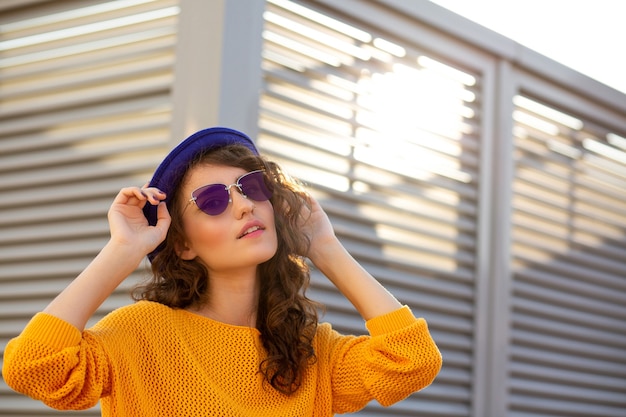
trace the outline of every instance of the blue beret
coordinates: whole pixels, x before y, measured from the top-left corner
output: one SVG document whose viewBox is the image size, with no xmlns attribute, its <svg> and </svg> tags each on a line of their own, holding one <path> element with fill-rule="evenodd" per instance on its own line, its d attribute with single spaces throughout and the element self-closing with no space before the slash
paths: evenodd
<svg viewBox="0 0 626 417">
<path fill-rule="evenodd" d="M 188 168 L 190 163 L 195 157 L 200 152 L 233 144 L 239 144 L 247 147 L 256 155 L 260 155 L 254 143 L 248 136 L 241 132 L 232 129 L 221 127 L 213 127 L 196 132 L 184 140 L 169 153 L 157 168 L 149 184 L 150 187 L 155 187 L 167 194 L 165 201 L 169 205 L 169 198 L 173 191 L 179 184 Z M 142 210 L 150 225 L 155 225 L 157 221 L 157 207 L 148 203 Z M 150 261 L 162 249 L 163 243 L 149 255 Z"/>
</svg>

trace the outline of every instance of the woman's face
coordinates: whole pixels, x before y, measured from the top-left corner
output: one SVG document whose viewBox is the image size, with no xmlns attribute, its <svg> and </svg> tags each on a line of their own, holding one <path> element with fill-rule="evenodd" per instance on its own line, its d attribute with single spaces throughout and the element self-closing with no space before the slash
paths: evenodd
<svg viewBox="0 0 626 417">
<path fill-rule="evenodd" d="M 183 226 L 186 237 L 186 247 L 179 250 L 179 257 L 188 260 L 198 257 L 210 272 L 219 272 L 243 270 L 253 268 L 270 259 L 277 251 L 277 241 L 273 207 L 270 201 L 255 201 L 244 197 L 236 187 L 230 187 L 230 196 L 232 201 L 221 214 L 210 216 L 201 211 L 193 202 L 184 209 L 182 217 Z M 183 206 L 187 205 L 193 190 L 208 184 L 232 184 L 247 171 L 241 168 L 218 165 L 198 165 L 189 172 L 182 191 Z"/>
</svg>

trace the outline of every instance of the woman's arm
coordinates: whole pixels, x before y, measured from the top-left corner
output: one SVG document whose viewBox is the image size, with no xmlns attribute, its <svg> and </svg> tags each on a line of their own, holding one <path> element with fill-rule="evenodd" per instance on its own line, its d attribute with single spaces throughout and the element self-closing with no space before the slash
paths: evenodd
<svg viewBox="0 0 626 417">
<path fill-rule="evenodd" d="M 304 223 L 303 230 L 309 236 L 311 243 L 307 256 L 313 263 L 341 292 L 355 307 L 362 317 L 367 320 L 380 316 L 398 309 L 402 306 L 395 297 L 390 293 L 350 255 L 337 238 L 328 217 L 319 204 L 313 197 L 309 197 L 311 208 L 310 213 L 303 213 Z"/>
<path fill-rule="evenodd" d="M 155 188 L 141 189 L 137 187 L 129 187 L 121 190 L 113 202 L 108 213 L 111 237 L 107 244 L 82 273 L 45 308 L 44 312 L 57 317 L 71 324 L 82 331 L 90 317 L 102 303 L 129 274 L 135 270 L 143 258 L 163 241 L 170 224 L 170 217 L 165 204 L 160 202 L 166 196 Z M 158 221 L 156 226 L 149 226 L 141 208 L 148 202 L 158 205 Z"/>
</svg>

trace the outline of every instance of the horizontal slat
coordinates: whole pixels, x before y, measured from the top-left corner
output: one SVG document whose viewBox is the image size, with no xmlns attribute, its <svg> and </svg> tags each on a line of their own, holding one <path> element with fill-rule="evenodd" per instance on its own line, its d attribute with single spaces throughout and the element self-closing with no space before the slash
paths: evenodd
<svg viewBox="0 0 626 417">
<path fill-rule="evenodd" d="M 443 334 L 453 338 L 457 341 L 467 341 L 472 325 L 470 312 L 472 307 L 467 304 L 459 302 L 456 309 L 444 308 L 440 306 L 450 304 L 450 300 L 440 297 L 434 299 L 428 296 L 416 297 L 414 293 L 400 291 L 392 286 L 387 287 L 395 291 L 401 303 L 408 305 L 417 317 L 425 317 L 432 332 Z M 354 307 L 346 305 L 346 301 L 334 286 L 327 284 L 320 285 L 318 280 L 312 286 L 308 294 L 310 298 L 322 303 L 328 308 L 327 313 L 331 314 L 339 312 L 343 314 L 354 314 Z M 469 365 L 471 358 L 469 354 L 457 352 L 458 355 L 462 355 L 464 365 Z M 360 318 L 354 317 L 355 326 L 359 326 L 363 322 Z M 464 345 L 465 349 L 469 349 L 468 345 Z"/>
<path fill-rule="evenodd" d="M 92 42 L 99 39 L 104 39 L 109 36 L 113 37 L 154 28 L 174 25 L 179 11 L 177 6 L 165 7 L 159 7 L 157 9 L 133 15 L 129 15 L 116 19 L 108 19 L 103 16 L 93 16 L 93 22 L 75 26 L 76 22 L 69 22 L 58 30 L 49 31 L 44 27 L 39 28 L 38 33 L 28 36 L 20 36 L 19 32 L 14 34 L 16 38 L 4 41 L 2 45 L 8 57 L 24 54 L 30 54 L 53 49 L 66 47 L 74 44 Z"/>
<path fill-rule="evenodd" d="M 475 290 L 470 279 L 461 279 L 455 280 L 450 276 L 444 274 L 440 275 L 435 275 L 421 268 L 397 270 L 384 265 L 369 263 L 367 270 L 379 279 L 399 286 L 404 288 L 435 295 L 448 296 L 460 300 L 472 300 L 475 295 Z"/>
<path fill-rule="evenodd" d="M 517 296 L 512 307 L 517 311 L 524 312 L 549 319 L 562 320 L 566 322 L 612 331 L 626 331 L 626 325 L 624 319 L 626 315 L 626 307 L 608 303 L 602 300 L 592 300 L 579 296 L 561 294 L 557 291 L 551 291 L 537 287 L 531 291 L 521 283 L 516 283 L 515 291 Z M 518 287 L 524 287 L 521 291 Z M 581 303 L 577 308 L 577 302 Z M 540 295 L 543 289 L 544 294 Z"/>
<path fill-rule="evenodd" d="M 10 227 L 3 228 L 3 235 L 0 248 L 0 254 L 4 245 L 28 245 L 32 243 L 47 242 L 53 242 L 61 240 L 76 239 L 83 239 L 92 236 L 100 236 L 107 235 L 109 231 L 105 216 L 94 219 L 80 219 L 61 222 L 39 224 L 36 229 L 28 226 Z"/>
<path fill-rule="evenodd" d="M 291 122 L 280 114 L 273 115 L 269 111 L 259 122 L 263 132 L 271 133 L 274 137 L 307 144 L 311 147 L 332 150 L 345 156 L 350 154 L 352 146 L 358 146 L 363 144 L 366 139 L 347 135 L 341 135 L 335 132 L 325 130 L 316 125 L 307 123 L 305 119 L 302 123 Z M 418 145 L 462 158 L 469 154 L 470 161 L 475 161 L 476 155 L 480 152 L 479 139 L 474 136 L 465 134 L 452 137 L 447 137 L 416 127 L 413 134 L 403 133 L 405 139 Z M 369 138 L 375 132 L 368 132 Z"/>
<path fill-rule="evenodd" d="M 408 172 L 429 172 L 432 176 L 464 182 L 473 182 L 473 175 L 470 169 L 475 166 L 475 161 L 469 158 L 461 157 L 452 158 L 444 153 L 432 151 L 408 140 L 411 135 L 407 132 L 406 139 L 390 132 L 386 135 L 382 134 L 378 140 L 369 139 L 370 143 L 364 142 L 355 147 L 354 158 L 373 165 L 380 164 L 387 170 L 392 170 L 401 167 Z M 342 121 L 332 119 L 329 115 L 325 115 L 306 108 L 297 103 L 290 103 L 283 98 L 272 97 L 266 94 L 263 100 L 269 101 L 264 106 L 275 114 L 281 113 L 286 123 L 293 123 L 297 121 L 305 125 L 316 124 L 326 127 L 329 131 L 334 129 L 341 128 Z M 392 160 L 402 165 L 393 166 Z M 297 113 L 291 109 L 298 107 Z M 349 125 L 344 125 L 346 129 Z"/>
<path fill-rule="evenodd" d="M 48 279 L 54 280 L 60 278 L 75 277 L 86 267 L 93 258 L 93 254 L 89 254 L 83 257 L 69 257 L 61 259 L 43 260 L 34 260 L 25 264 L 23 263 L 4 264 L 0 276 L 0 285 L 12 285 L 17 282 L 32 290 L 33 288 L 31 281 L 39 282 Z"/>
<path fill-rule="evenodd" d="M 62 109 L 94 105 L 103 102 L 120 101 L 139 96 L 162 94 L 168 91 L 172 82 L 172 74 L 163 73 L 152 77 L 120 81 L 114 85 L 96 86 L 80 90 L 51 95 L 20 100 L 14 100 L 8 103 L 6 108 L 0 109 L 0 118 L 19 117 L 36 112 L 45 112 L 52 111 L 57 112 Z"/>
<path fill-rule="evenodd" d="M 429 213 L 429 207 L 438 212 L 438 216 L 441 221 L 448 219 L 463 222 L 466 216 L 475 216 L 475 206 L 471 204 L 474 192 L 469 186 L 454 187 L 454 193 L 462 194 L 457 198 L 449 198 L 455 194 L 446 190 L 438 190 L 438 187 L 454 186 L 446 181 L 439 184 L 436 177 L 431 179 L 431 184 L 427 189 L 420 192 L 420 188 L 407 184 L 416 180 L 399 177 L 397 184 L 390 184 L 384 180 L 385 173 L 381 170 L 381 176 L 358 176 L 345 173 L 337 174 L 324 170 L 323 160 L 315 161 L 307 160 L 303 157 L 295 158 L 291 155 L 306 155 L 311 153 L 306 148 L 287 150 L 282 146 L 268 145 L 266 140 L 260 140 L 259 145 L 263 152 L 274 160 L 280 163 L 287 172 L 310 184 L 318 184 L 327 174 L 331 182 L 324 182 L 321 187 L 334 188 L 344 192 L 350 182 L 357 181 L 369 189 L 348 195 L 351 199 L 356 200 L 365 205 L 373 204 L 377 206 L 390 207 L 413 214 Z M 359 161 L 356 167 L 373 168 Z M 380 181 L 380 185 L 375 184 Z"/>
<path fill-rule="evenodd" d="M 531 206 L 516 199 L 516 209 L 513 213 L 512 220 L 516 227 L 516 236 L 523 237 L 528 236 L 541 237 L 554 242 L 560 242 L 555 248 L 567 246 L 572 249 L 582 248 L 593 253 L 601 253 L 606 252 L 606 256 L 614 253 L 618 259 L 623 259 L 621 250 L 626 249 L 626 244 L 620 238 L 619 230 L 606 224 L 603 230 L 593 226 L 594 219 L 587 218 L 591 223 L 581 221 L 586 216 L 579 216 L 573 213 L 560 213 L 556 211 L 549 213 L 538 205 Z M 610 235 L 604 231 L 611 230 Z"/>
<path fill-rule="evenodd" d="M 139 62 L 135 59 L 124 62 L 112 62 L 107 66 L 101 65 L 91 68 L 76 69 L 70 73 L 62 73 L 58 75 L 38 76 L 21 80 L 14 80 L 8 88 L 3 89 L 0 93 L 0 97 L 7 105 L 19 107 L 24 103 L 29 103 L 35 97 L 44 102 L 57 96 L 61 104 L 71 91 L 95 91 L 96 86 L 108 85 L 111 89 L 117 84 L 121 84 L 129 80 L 139 85 L 139 80 L 143 81 L 149 77 L 157 77 L 169 71 L 173 64 L 173 56 L 156 56 L 151 58 L 146 57 Z"/>
<path fill-rule="evenodd" d="M 553 317 L 535 314 L 535 311 L 527 311 L 525 314 L 520 308 L 516 313 L 514 320 L 514 325 L 518 328 L 534 332 L 540 334 L 549 334 L 570 339 L 602 344 L 616 347 L 626 349 L 626 332 L 618 327 L 614 328 L 597 328 L 594 326 L 589 326 L 584 323 L 570 323 L 557 317 Z"/>
<path fill-rule="evenodd" d="M 585 399 L 578 401 L 574 398 L 568 397 L 564 399 L 553 399 L 531 395 L 519 394 L 514 391 L 510 397 L 511 417 L 529 417 L 538 415 L 557 416 L 580 417 L 587 417 L 592 415 L 595 417 L 623 417 L 623 406 L 614 406 L 586 402 Z"/>
<path fill-rule="evenodd" d="M 143 173 L 140 171 L 130 176 L 97 178 L 90 181 L 60 184 L 58 188 L 49 187 L 45 183 L 43 186 L 7 191 L 0 195 L 0 215 L 0 225 L 36 224 L 41 222 L 63 220 L 96 216 L 103 218 L 118 191 L 125 186 L 140 186 L 148 180 L 153 171 L 147 171 Z"/>
<path fill-rule="evenodd" d="M 67 65 L 76 66 L 89 64 L 94 65 L 100 64 L 107 65 L 112 61 L 123 59 L 134 56 L 138 59 L 151 55 L 172 54 L 174 48 L 176 28 L 172 27 L 160 27 L 132 33 L 69 46 L 52 50 L 41 51 L 36 53 L 19 55 L 4 59 L 0 61 L 0 67 L 8 80 L 15 78 L 34 77 L 38 75 L 46 75 L 50 72 L 64 71 Z"/>
<path fill-rule="evenodd" d="M 32 114 L 16 119 L 6 119 L 0 125 L 0 135 L 3 137 L 26 133 L 47 131 L 53 127 L 62 127 L 74 124 L 78 124 L 92 120 L 96 123 L 107 118 L 118 118 L 122 120 L 132 116 L 139 117 L 144 114 L 148 114 L 158 111 L 171 111 L 171 105 L 169 101 L 169 91 L 147 96 L 126 97 L 120 102 L 100 102 L 90 106 L 67 109 L 58 109 L 54 111 L 42 114 Z"/>
<path fill-rule="evenodd" d="M 0 277 L 0 283 L 10 285 L 15 281 L 23 281 L 25 285 L 29 285 L 30 280 L 39 281 L 47 278 L 52 280 L 65 277 L 76 277 L 91 261 L 95 254 L 91 253 L 78 257 L 68 257 L 61 259 L 34 259 L 26 263 L 8 263 L 2 266 L 3 273 Z"/>
<path fill-rule="evenodd" d="M 574 370 L 593 375 L 608 375 L 614 377 L 623 377 L 626 373 L 626 363 L 612 361 L 611 358 L 597 357 L 592 358 L 579 355 L 575 352 L 571 353 L 558 351 L 551 351 L 531 346 L 515 345 L 511 349 L 512 359 L 516 362 L 530 363 L 548 367 L 556 367 L 562 369 L 567 369 Z"/>
<path fill-rule="evenodd" d="M 97 0 L 82 1 L 80 7 L 72 4 L 66 4 L 54 2 L 24 9 L 15 10 L 14 14 L 8 13 L 3 14 L 2 24 L 5 32 L 14 34 L 10 38 L 30 36 L 38 33 L 55 31 L 60 29 L 69 28 L 116 18 L 135 15 L 176 5 L 176 0 L 147 0 L 115 2 Z"/>
<path fill-rule="evenodd" d="M 12 281 L 0 281 L 0 289 L 2 289 L 0 297 L 3 301 L 25 299 L 34 295 L 40 298 L 46 298 L 51 299 L 55 296 L 75 278 L 87 264 L 83 264 L 81 268 L 75 271 L 71 271 L 63 275 L 56 276 L 51 272 L 46 279 L 23 279 Z M 129 293 L 130 289 L 149 274 L 148 270 L 141 264 L 138 269 L 121 283 L 115 290 L 114 297 Z M 3 278 L 14 278 L 3 273 Z"/>
<path fill-rule="evenodd" d="M 334 218 L 357 222 L 365 227 L 369 226 L 373 228 L 380 223 L 387 227 L 401 229 L 435 241 L 456 241 L 459 246 L 466 247 L 471 247 L 476 244 L 472 234 L 476 225 L 467 218 L 459 218 L 456 224 L 445 220 L 447 216 L 439 215 L 444 210 L 440 204 L 436 209 L 427 210 L 420 204 L 420 211 L 401 211 L 388 206 L 368 204 L 361 204 L 359 212 L 355 213 L 354 204 L 364 202 L 357 196 L 352 196 L 350 192 L 337 193 L 329 190 L 325 193 L 316 192 L 320 187 L 311 190 L 322 203 L 326 212 Z M 424 199 L 424 206 L 434 204 Z M 450 211 L 451 218 L 454 212 Z"/>
<path fill-rule="evenodd" d="M 0 142 L 1 155 L 17 154 L 27 152 L 36 152 L 41 150 L 72 146 L 85 148 L 100 143 L 105 143 L 126 141 L 127 137 L 136 139 L 143 134 L 149 134 L 156 145 L 165 145 L 161 140 L 167 131 L 170 113 L 164 108 L 159 109 L 145 109 L 140 116 L 131 112 L 124 117 L 92 119 L 87 123 L 69 127 L 56 127 L 48 129 L 43 135 L 46 139 L 42 140 L 42 133 L 36 134 L 31 132 L 4 137 Z M 4 166 L 0 166 L 1 171 Z"/>
<path fill-rule="evenodd" d="M 443 257 L 451 256 L 460 263 L 469 264 L 473 264 L 473 258 L 471 253 L 471 249 L 459 247 L 454 241 L 450 241 L 431 239 L 426 239 L 410 231 L 405 231 L 379 224 L 374 227 L 363 225 L 359 225 L 349 221 L 338 219 L 333 219 L 335 232 L 339 235 L 364 242 L 368 242 L 376 247 L 379 247 L 382 253 L 388 250 L 409 251 L 415 251 L 416 254 L 423 253 Z"/>
<path fill-rule="evenodd" d="M 591 184 L 588 187 L 586 184 L 582 185 L 573 179 L 567 182 L 563 180 L 558 182 L 555 178 L 546 176 L 545 172 L 531 171 L 518 168 L 518 182 L 515 189 L 520 195 L 529 195 L 538 200 L 540 196 L 544 202 L 559 206 L 558 202 L 562 202 L 561 206 L 569 203 L 571 210 L 578 211 L 587 207 L 587 211 L 591 208 L 597 210 L 606 212 L 608 216 L 620 214 L 611 212 L 611 207 L 621 203 L 618 195 L 608 193 L 601 188 L 595 187 Z M 586 174 L 571 174 L 579 178 L 584 178 Z"/>
<path fill-rule="evenodd" d="M 1 390 L 0 392 L 0 397 L 2 400 L 2 408 L 0 411 L 0 415 L 10 416 L 31 417 L 54 416 L 60 416 L 59 412 L 51 409 L 40 402 L 23 396 L 11 395 L 7 395 L 5 399 Z M 71 416 L 101 416 L 100 407 L 98 406 L 86 411 L 78 411 L 72 412 Z"/>
<path fill-rule="evenodd" d="M 537 288 L 542 289 L 551 290 L 557 293 L 563 293 L 566 297 L 570 295 L 576 295 L 584 298 L 601 300 L 605 302 L 620 304 L 624 293 L 618 288 L 612 288 L 608 285 L 610 281 L 606 280 L 603 286 L 603 282 L 593 278 L 589 278 L 585 280 L 578 280 L 573 277 L 559 274 L 552 273 L 543 269 L 535 268 L 521 269 L 515 273 L 518 282 L 522 285 L 533 285 Z"/>
<path fill-rule="evenodd" d="M 589 247 L 601 247 L 605 241 L 608 245 L 620 246 L 622 234 L 619 224 L 605 223 L 595 217 L 573 213 L 561 212 L 533 202 L 527 202 L 520 199 L 514 199 L 515 209 L 513 220 L 520 230 L 520 237 L 538 230 L 538 234 L 554 238 L 564 233 L 569 237 L 563 242 L 572 245 L 576 240 L 586 238 L 590 243 Z"/>
<path fill-rule="evenodd" d="M 344 180 L 357 181 L 369 186 L 366 195 L 388 195 L 387 199 L 392 201 L 401 197 L 408 200 L 406 207 L 415 211 L 420 207 L 419 203 L 424 202 L 441 200 L 445 204 L 454 204 L 456 208 L 462 209 L 464 213 L 473 214 L 473 203 L 476 198 L 475 184 L 469 184 L 441 174 L 420 169 L 418 165 L 411 165 L 416 168 L 409 168 L 410 162 L 407 158 L 398 162 L 397 169 L 390 170 L 391 158 L 387 155 L 383 155 L 380 161 L 387 161 L 378 163 L 369 157 L 361 159 L 354 159 L 350 161 L 355 173 L 350 173 L 345 166 L 335 172 L 327 170 L 327 159 L 324 152 L 316 152 L 304 146 L 294 144 L 288 145 L 261 137 L 258 143 L 265 154 L 279 161 L 294 175 L 309 183 L 319 183 L 326 177 L 332 178 L 336 177 L 335 183 L 329 182 L 321 184 L 331 187 L 346 188 L 349 183 Z M 411 181 L 417 181 L 427 184 L 426 189 L 419 194 L 415 188 L 414 194 L 407 193 L 408 189 L 413 187 L 406 185 Z M 394 185 L 385 181 L 385 171 L 408 179 Z M 362 174 L 379 171 L 381 176 L 366 176 Z M 333 169 L 331 158 L 328 168 Z M 424 195 L 432 197 L 430 199 L 420 197 Z M 375 183 L 381 180 L 380 187 Z M 403 191 L 400 187 L 406 187 Z"/>
<path fill-rule="evenodd" d="M 568 354 L 582 358 L 599 359 L 620 363 L 623 359 L 623 349 L 616 347 L 606 346 L 595 343 L 591 343 L 567 339 L 567 338 L 556 337 L 552 335 L 538 334 L 524 330 L 514 329 L 512 333 L 512 341 L 517 345 L 536 348 L 548 352 Z"/>
<path fill-rule="evenodd" d="M 626 169 L 623 165 L 626 155 L 622 150 L 607 144 L 605 140 L 595 140 L 591 143 L 597 143 L 596 147 L 601 146 L 614 154 L 615 158 L 610 158 L 603 154 L 595 154 L 589 149 L 580 144 L 562 144 L 548 135 L 545 136 L 532 141 L 530 136 L 518 137 L 516 141 L 516 163 L 521 167 L 525 166 L 535 168 L 541 172 L 542 168 L 552 175 L 569 177 L 569 182 L 578 183 L 582 185 L 587 185 L 592 189 L 596 186 L 600 186 L 600 189 L 614 190 L 624 185 L 626 180 Z M 569 169 L 562 170 L 559 174 L 559 164 L 562 169 L 569 166 Z"/>
<path fill-rule="evenodd" d="M 571 402 L 579 402 L 585 404 L 595 404 L 623 409 L 626 405 L 626 399 L 622 394 L 624 393 L 617 390 L 608 390 L 598 388 L 594 389 L 588 386 L 583 388 L 578 387 L 574 384 L 562 384 L 546 382 L 540 380 L 516 378 L 514 383 L 510 389 L 514 392 L 539 397 L 555 399 Z"/>
<path fill-rule="evenodd" d="M 601 271 L 586 267 L 585 265 L 575 265 L 575 259 L 570 260 L 563 257 L 553 257 L 547 262 L 542 262 L 541 268 L 527 269 L 529 268 L 516 268 L 515 272 L 521 275 L 530 274 L 537 276 L 546 272 L 548 279 L 550 275 L 567 277 L 575 281 L 586 282 L 610 289 L 614 289 L 623 292 L 626 286 L 622 276 Z M 515 253 L 515 258 L 522 260 L 527 265 L 536 265 L 538 259 L 534 256 L 544 253 L 538 250 L 532 251 L 522 251 L 516 248 L 519 253 Z"/>
<path fill-rule="evenodd" d="M 467 281 L 466 277 L 471 276 L 471 272 L 474 266 L 465 264 L 463 259 L 459 260 L 451 259 L 447 256 L 442 254 L 438 254 L 432 251 L 428 252 L 419 252 L 394 248 L 386 248 L 382 252 L 380 248 L 365 245 L 358 242 L 354 242 L 344 239 L 343 243 L 350 252 L 364 260 L 381 261 L 389 267 L 408 268 L 420 267 L 420 270 L 438 272 L 453 277 L 460 281 Z"/>
<path fill-rule="evenodd" d="M 109 236 L 101 235 L 97 237 L 78 239 L 67 241 L 59 241 L 53 244 L 51 242 L 31 243 L 24 245 L 16 245 L 5 247 L 0 247 L 0 263 L 6 263 L 27 262 L 32 260 L 45 259 L 51 259 L 84 255 L 95 255 L 103 247 Z"/>
<path fill-rule="evenodd" d="M 584 246 L 580 247 L 573 247 L 570 242 L 559 241 L 552 235 L 543 235 L 539 233 L 531 233 L 519 228 L 515 233 L 516 244 L 515 246 L 519 251 L 519 258 L 527 257 L 524 248 L 528 248 L 533 251 L 543 251 L 542 259 L 548 259 L 567 258 L 571 263 L 582 265 L 588 268 L 597 268 L 598 271 L 605 271 L 610 273 L 621 274 L 623 266 L 623 258 L 619 257 L 615 259 L 611 259 L 611 248 L 607 252 L 607 256 L 603 256 L 602 249 L 602 242 L 598 242 L 595 253 L 587 253 Z M 538 244 L 538 239 L 542 241 Z M 552 247 L 549 243 L 553 243 Z"/>
<path fill-rule="evenodd" d="M 37 312 L 42 311 L 45 307 L 54 297 L 59 291 L 52 294 L 34 294 L 25 299 L 12 299 L 4 300 L 0 306 L 0 316 L 11 318 L 22 318 L 25 326 L 29 319 Z M 130 304 L 132 300 L 129 295 L 127 290 L 115 292 L 101 305 L 89 322 L 93 324 L 96 320 L 114 309 Z"/>
<path fill-rule="evenodd" d="M 616 199 L 616 197 L 609 192 L 615 190 L 615 187 L 619 187 L 621 183 L 614 185 L 609 182 L 606 183 L 601 180 L 605 177 L 611 181 L 619 181 L 620 177 L 614 176 L 611 178 L 605 174 L 603 178 L 593 174 L 600 171 L 593 170 L 588 166 L 583 166 L 577 169 L 570 167 L 567 170 L 567 165 L 561 166 L 566 172 L 559 172 L 559 170 L 554 168 L 553 164 L 542 164 L 533 159 L 527 158 L 523 160 L 518 160 L 518 167 L 516 173 L 517 179 L 522 180 L 540 189 L 557 191 L 580 198 L 589 195 L 604 199 Z M 617 174 L 617 169 L 611 171 Z"/>
<path fill-rule="evenodd" d="M 365 410 L 352 414 L 345 414 L 345 416 L 370 417 L 407 416 L 418 415 L 455 417 L 468 415 L 468 406 L 450 397 L 432 397 L 430 393 L 435 387 L 431 386 L 425 391 L 417 394 L 414 403 L 412 398 L 399 403 L 391 408 L 385 408 L 374 402 L 370 403 Z M 447 404 L 442 407 L 441 402 Z"/>
<path fill-rule="evenodd" d="M 25 187 L 40 186 L 49 186 L 57 184 L 82 182 L 92 180 L 108 177 L 124 175 L 131 176 L 141 173 L 153 172 L 155 166 L 154 161 L 158 155 L 163 153 L 159 150 L 154 150 L 151 155 L 146 155 L 145 159 L 139 156 L 130 160 L 126 160 L 110 161 L 116 163 L 109 163 L 105 160 L 92 162 L 88 161 L 81 162 L 68 167 L 64 167 L 53 170 L 46 169 L 36 170 L 32 170 L 15 175 L 10 181 L 0 182 L 0 189 L 4 190 L 8 190 Z"/>
<path fill-rule="evenodd" d="M 133 158 L 139 160 L 150 157 L 150 153 L 162 151 L 154 145 L 158 145 L 158 137 L 162 136 L 162 132 L 143 132 L 139 134 L 130 133 L 122 136 L 123 141 L 115 138 L 101 144 L 86 145 L 76 144 L 56 149 L 48 149 L 40 151 L 35 151 L 22 155 L 12 155 L 6 158 L 0 156 L 0 162 L 3 166 L 2 170 L 11 176 L 10 182 L 20 183 L 22 174 L 26 169 L 35 172 L 40 172 L 45 169 L 55 168 L 62 165 L 71 168 L 85 162 L 92 162 L 94 172 L 100 164 L 106 173 L 107 166 L 113 164 L 117 161 L 129 160 Z"/>
</svg>

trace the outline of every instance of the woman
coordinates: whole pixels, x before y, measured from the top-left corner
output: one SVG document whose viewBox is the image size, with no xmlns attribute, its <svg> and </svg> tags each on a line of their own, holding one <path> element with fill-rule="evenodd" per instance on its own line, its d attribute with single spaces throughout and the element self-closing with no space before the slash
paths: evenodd
<svg viewBox="0 0 626 417">
<path fill-rule="evenodd" d="M 144 188 L 133 187 L 121 189 L 108 212 L 111 238 L 91 264 L 8 344 L 5 353 L 3 375 L 10 386 L 57 409 L 86 409 L 101 401 L 103 416 L 323 416 L 357 411 L 373 399 L 387 406 L 430 384 L 439 371 L 442 359 L 423 319 L 417 319 L 356 262 L 341 245 L 320 205 L 274 164 L 260 156 L 252 141 L 245 134 L 222 127 L 200 130 L 177 146 L 158 167 L 151 182 Z M 365 319 L 370 336 L 341 336 L 327 324 L 318 324 L 315 304 L 304 296 L 310 278 L 304 255 L 339 289 Z M 110 294 L 136 268 L 146 254 L 152 263 L 152 278 L 135 290 L 136 303 L 113 311 L 90 329 L 84 330 L 88 320 Z"/>
</svg>

